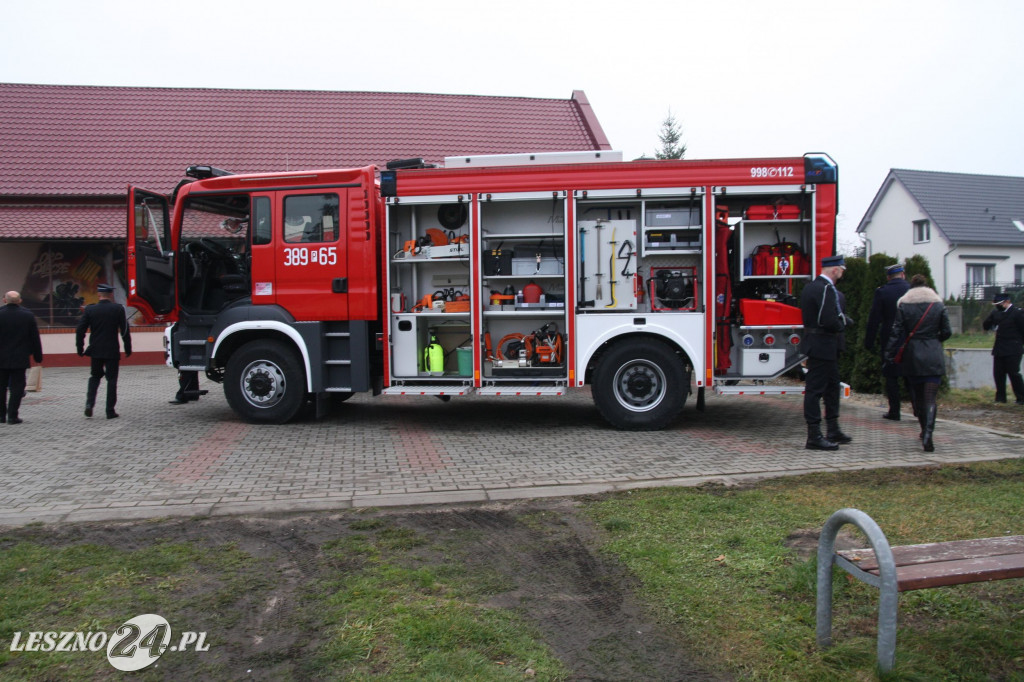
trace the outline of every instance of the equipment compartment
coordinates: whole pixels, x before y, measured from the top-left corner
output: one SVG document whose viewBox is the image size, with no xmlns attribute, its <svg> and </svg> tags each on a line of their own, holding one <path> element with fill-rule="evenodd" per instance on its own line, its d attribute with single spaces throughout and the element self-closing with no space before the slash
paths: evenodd
<svg viewBox="0 0 1024 682">
<path fill-rule="evenodd" d="M 740 354 L 740 371 L 743 376 L 774 376 L 784 370 L 787 350 L 783 349 L 741 349 Z"/>
</svg>

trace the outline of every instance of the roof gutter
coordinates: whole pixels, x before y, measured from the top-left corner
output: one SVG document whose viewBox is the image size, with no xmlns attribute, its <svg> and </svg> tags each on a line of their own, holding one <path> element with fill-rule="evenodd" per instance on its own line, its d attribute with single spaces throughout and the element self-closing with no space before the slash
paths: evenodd
<svg viewBox="0 0 1024 682">
<path fill-rule="evenodd" d="M 948 256 L 958 248 L 958 245 L 954 243 L 950 245 L 950 249 L 943 255 L 943 298 L 946 299 L 950 298 L 948 291 Z"/>
</svg>

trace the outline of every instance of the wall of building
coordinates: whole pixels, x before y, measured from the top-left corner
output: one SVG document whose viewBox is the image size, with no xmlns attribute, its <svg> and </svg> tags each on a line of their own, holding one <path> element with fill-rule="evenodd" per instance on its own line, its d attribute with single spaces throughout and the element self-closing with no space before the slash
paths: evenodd
<svg viewBox="0 0 1024 682">
<path fill-rule="evenodd" d="M 12 290 L 21 291 L 29 265 L 34 261 L 41 245 L 37 242 L 5 242 L 0 244 L 0 291 L 5 292 Z"/>
<path fill-rule="evenodd" d="M 919 254 L 928 260 L 938 292 L 945 298 L 962 296 L 967 279 L 967 263 L 995 265 L 994 281 L 1003 284 L 1013 282 L 1015 278 L 1015 266 L 1024 264 L 1024 249 L 1018 248 L 962 245 L 951 248 L 937 225 L 931 224 L 930 242 L 914 243 L 914 221 L 929 219 L 918 203 L 899 181 L 894 179 L 883 193 L 865 233 L 869 241 L 867 254 L 885 253 L 902 260 Z"/>
<path fill-rule="evenodd" d="M 41 333 L 44 360 L 43 367 L 89 366 L 89 357 L 78 357 L 75 345 L 75 335 L 73 331 L 43 329 Z M 129 358 L 122 358 L 122 364 L 137 365 L 152 365 L 165 364 L 166 355 L 163 349 L 163 328 L 147 327 L 133 330 L 131 335 L 132 339 L 133 355 Z"/>
<path fill-rule="evenodd" d="M 947 259 L 948 284 L 952 296 L 960 296 L 967 281 L 967 264 L 994 265 L 994 282 L 1002 284 L 1014 282 L 1014 266 L 1024 264 L 1024 249 L 1017 249 L 1006 247 L 990 247 L 964 246 L 958 248 L 949 255 Z"/>
<path fill-rule="evenodd" d="M 118 289 L 117 300 L 124 302 L 125 296 L 114 262 L 123 260 L 123 246 L 119 243 L 60 240 L 52 242 L 0 242 L 0 263 L 4 290 L 20 290 L 24 306 L 36 315 L 42 327 L 73 327 L 84 306 L 97 301 L 96 287 L 100 283 L 112 284 Z"/>
<path fill-rule="evenodd" d="M 948 247 L 935 225 L 931 225 L 930 241 L 923 243 L 914 243 L 914 221 L 929 219 L 911 194 L 898 181 L 893 180 L 879 202 L 865 233 L 868 240 L 868 256 L 878 253 L 884 253 L 903 261 L 915 255 L 920 255 L 928 260 L 938 291 L 945 299 L 948 286 L 944 284 L 945 275 L 944 268 Z"/>
</svg>

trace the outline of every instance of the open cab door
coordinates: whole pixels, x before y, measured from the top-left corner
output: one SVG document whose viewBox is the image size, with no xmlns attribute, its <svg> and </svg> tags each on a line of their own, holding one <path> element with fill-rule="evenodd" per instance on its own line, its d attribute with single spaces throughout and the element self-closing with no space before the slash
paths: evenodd
<svg viewBox="0 0 1024 682">
<path fill-rule="evenodd" d="M 172 322 L 177 320 L 178 312 L 175 295 L 175 255 L 172 247 L 168 200 L 166 196 L 129 186 L 128 191 L 128 218 L 126 248 L 126 272 L 128 283 L 127 304 L 137 309 L 148 322 Z"/>
</svg>

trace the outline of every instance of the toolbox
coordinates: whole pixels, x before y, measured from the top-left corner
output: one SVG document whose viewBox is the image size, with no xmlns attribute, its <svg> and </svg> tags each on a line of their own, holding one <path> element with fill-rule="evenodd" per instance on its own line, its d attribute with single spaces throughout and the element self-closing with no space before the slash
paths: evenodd
<svg viewBox="0 0 1024 682">
<path fill-rule="evenodd" d="M 685 227 L 701 225 L 701 209 L 696 206 L 691 207 L 674 205 L 664 205 L 662 206 L 651 206 L 646 209 L 645 225 L 649 227 Z"/>
<path fill-rule="evenodd" d="M 800 308 L 768 300 L 750 299 L 739 299 L 739 306 L 744 326 L 802 326 L 802 313 Z"/>
<path fill-rule="evenodd" d="M 744 216 L 748 220 L 773 220 L 776 216 L 776 207 L 773 205 L 753 205 L 746 210 Z"/>
<path fill-rule="evenodd" d="M 466 244 L 458 243 L 459 244 L 434 245 L 421 247 L 425 257 L 433 259 L 440 258 L 468 257 L 469 253 L 469 249 Z"/>
<path fill-rule="evenodd" d="M 645 248 L 650 250 L 667 249 L 697 249 L 701 247 L 701 229 L 666 229 L 664 230 L 649 230 L 645 232 Z"/>
<path fill-rule="evenodd" d="M 744 214 L 745 219 L 750 220 L 796 220 L 800 218 L 800 207 L 792 204 L 770 205 L 754 205 L 749 207 Z"/>
<path fill-rule="evenodd" d="M 500 249 L 484 249 L 482 257 L 482 263 L 484 276 L 508 276 L 512 275 L 512 251 Z"/>
<path fill-rule="evenodd" d="M 795 205 L 784 204 L 777 206 L 776 219 L 781 220 L 795 220 L 800 218 L 800 208 Z"/>
<path fill-rule="evenodd" d="M 760 349 L 740 349 L 740 370 L 742 376 L 773 376 L 781 372 L 785 366 L 786 349 Z"/>
</svg>

